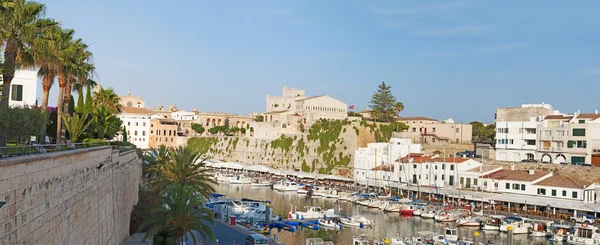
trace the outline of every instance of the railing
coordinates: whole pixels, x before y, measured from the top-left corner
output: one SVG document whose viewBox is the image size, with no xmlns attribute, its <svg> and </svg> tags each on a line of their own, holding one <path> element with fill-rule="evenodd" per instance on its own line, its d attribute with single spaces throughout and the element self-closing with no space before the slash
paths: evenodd
<svg viewBox="0 0 600 245">
<path fill-rule="evenodd" d="M 554 136 L 553 139 L 555 141 L 562 141 L 564 138 L 564 136 Z"/>
<path fill-rule="evenodd" d="M 551 136 L 547 135 L 543 135 L 539 138 L 541 138 L 541 140 L 550 140 L 553 138 Z"/>
<path fill-rule="evenodd" d="M 122 142 L 85 142 L 83 143 L 50 144 L 40 145 L 36 144 L 32 145 L 24 145 L 16 146 L 0 147 L 0 159 L 5 158 L 20 156 L 40 154 L 50 153 L 55 152 L 60 152 L 86 148 L 105 146 L 112 146 L 113 150 L 118 150 L 122 152 L 136 149 L 135 145 L 125 144 Z"/>
</svg>

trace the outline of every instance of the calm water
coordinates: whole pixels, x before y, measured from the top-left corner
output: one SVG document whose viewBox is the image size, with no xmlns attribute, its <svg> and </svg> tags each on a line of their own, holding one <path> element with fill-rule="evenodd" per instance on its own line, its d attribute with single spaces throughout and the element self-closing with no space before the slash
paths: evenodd
<svg viewBox="0 0 600 245">
<path fill-rule="evenodd" d="M 350 215 L 359 214 L 373 220 L 375 224 L 372 228 L 344 228 L 338 232 L 326 230 L 315 231 L 309 229 L 299 230 L 293 233 L 282 230 L 279 234 L 276 229 L 271 230 L 273 234 L 278 233 L 279 241 L 289 245 L 305 244 L 305 239 L 317 237 L 333 241 L 337 244 L 351 244 L 353 236 L 363 234 L 371 238 L 381 238 L 387 235 L 392 236 L 406 237 L 417 236 L 417 232 L 424 231 L 431 231 L 441 233 L 446 226 L 455 227 L 454 223 L 446 224 L 438 223 L 431 219 L 424 219 L 417 217 L 385 213 L 377 209 L 369 209 L 365 207 L 344 202 L 340 202 L 342 213 Z M 333 199 L 317 198 L 307 198 L 294 192 L 286 193 L 275 191 L 268 188 L 253 188 L 249 186 L 239 186 L 219 185 L 217 189 L 218 193 L 225 194 L 233 198 L 247 198 L 273 201 L 273 213 L 285 218 L 290 210 L 291 205 L 297 206 L 299 211 L 305 211 L 303 206 L 320 206 L 325 209 L 338 207 Z M 506 244 L 506 234 L 495 231 L 481 231 L 481 242 L 491 241 L 495 244 Z M 515 235 L 514 244 L 553 244 L 544 238 L 532 238 L 527 235 Z M 459 236 L 473 238 L 473 233 L 478 228 L 458 228 Z"/>
</svg>

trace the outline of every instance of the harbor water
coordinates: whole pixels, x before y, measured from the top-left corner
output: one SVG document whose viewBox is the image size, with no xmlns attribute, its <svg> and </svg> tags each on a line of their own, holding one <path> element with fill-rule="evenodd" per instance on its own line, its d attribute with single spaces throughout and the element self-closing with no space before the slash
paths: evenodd
<svg viewBox="0 0 600 245">
<path fill-rule="evenodd" d="M 295 192 L 280 192 L 273 190 L 269 187 L 263 188 L 256 188 L 249 185 L 236 185 L 222 184 L 216 187 L 218 193 L 227 195 L 232 198 L 246 198 L 272 201 L 273 214 L 279 215 L 285 220 L 292 205 L 296 206 L 298 211 L 305 211 L 305 206 L 319 206 L 325 209 L 332 208 L 336 209 L 341 208 L 342 215 L 362 215 L 375 222 L 372 228 L 344 228 L 339 231 L 334 231 L 322 229 L 318 231 L 305 228 L 292 233 L 284 230 L 279 232 L 274 228 L 271 233 L 271 238 L 276 236 L 279 242 L 286 244 L 304 244 L 307 238 L 321 238 L 326 241 L 333 241 L 337 244 L 346 245 L 352 244 L 352 238 L 362 234 L 371 239 L 375 238 L 381 240 L 385 237 L 395 236 L 405 238 L 418 236 L 418 232 L 434 232 L 442 234 L 445 226 L 456 228 L 455 222 L 445 223 L 436 222 L 432 219 L 424 219 L 420 217 L 404 216 L 397 214 L 386 213 L 378 209 L 370 209 L 366 207 L 346 202 L 336 203 L 336 199 L 327 199 L 323 197 L 310 198 L 305 195 L 299 195 Z M 483 243 L 490 241 L 494 244 L 507 244 L 507 235 L 498 231 L 479 231 Z M 514 244 L 554 244 L 544 238 L 535 238 L 525 235 L 514 235 Z M 473 238 L 474 233 L 479 228 L 471 228 L 459 227 L 458 232 L 459 237 Z"/>
</svg>

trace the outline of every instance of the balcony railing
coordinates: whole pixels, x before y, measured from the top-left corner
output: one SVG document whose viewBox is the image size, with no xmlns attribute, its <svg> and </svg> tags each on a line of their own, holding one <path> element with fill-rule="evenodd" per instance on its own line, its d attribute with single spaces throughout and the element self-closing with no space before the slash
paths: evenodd
<svg viewBox="0 0 600 245">
<path fill-rule="evenodd" d="M 556 141 L 560 141 L 564 140 L 564 136 L 553 136 L 553 140 Z"/>
<path fill-rule="evenodd" d="M 539 138 L 542 140 L 552 140 L 552 137 L 548 135 L 543 135 Z"/>
</svg>

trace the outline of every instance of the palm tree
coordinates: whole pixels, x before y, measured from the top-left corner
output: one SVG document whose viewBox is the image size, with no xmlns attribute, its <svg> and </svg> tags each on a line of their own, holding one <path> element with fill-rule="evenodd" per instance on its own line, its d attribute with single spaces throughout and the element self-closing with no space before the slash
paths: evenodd
<svg viewBox="0 0 600 245">
<path fill-rule="evenodd" d="M 207 169 L 204 169 L 205 163 L 205 159 L 202 158 L 202 154 L 190 147 L 186 146 L 180 146 L 170 150 L 168 160 L 153 169 L 155 175 L 160 176 L 153 180 L 151 184 L 155 192 L 163 189 L 172 184 L 177 183 L 193 186 L 202 196 L 207 197 L 216 191 L 213 186 L 216 182 L 211 179 Z"/>
<path fill-rule="evenodd" d="M 19 58 L 24 55 L 24 51 L 28 49 L 34 41 L 51 28 L 59 24 L 55 20 L 43 18 L 45 10 L 45 5 L 34 1 L 18 0 L 4 0 L 0 2 L 0 37 L 5 46 L 4 47 L 3 91 L 9 91 L 15 72 L 19 65 Z M 0 106 L 4 107 L 8 107 L 8 97 L 3 95 L 0 99 Z"/>
<path fill-rule="evenodd" d="M 399 116 L 400 112 L 402 112 L 404 110 L 404 106 L 403 103 L 398 101 L 399 102 L 397 102 L 393 105 L 393 109 L 395 113 L 396 116 Z"/>
<path fill-rule="evenodd" d="M 116 132 L 120 129 L 122 121 L 111 112 L 108 108 L 104 106 L 99 106 L 101 107 L 96 108 L 94 115 L 93 121 L 95 126 L 94 128 L 97 134 L 97 138 L 112 138 Z"/>
<path fill-rule="evenodd" d="M 196 194 L 195 188 L 179 183 L 175 183 L 168 186 L 164 191 L 163 195 L 160 195 L 157 203 L 163 205 L 158 205 L 151 210 L 152 216 L 147 218 L 140 226 L 140 230 L 151 227 L 146 233 L 145 238 L 150 238 L 160 233 L 165 233 L 170 234 L 175 241 L 175 244 L 180 244 L 185 235 L 193 231 L 197 231 L 204 241 L 215 241 L 215 237 L 210 224 L 214 224 L 214 219 L 212 213 L 209 209 L 202 207 L 204 198 Z M 198 244 L 196 236 L 192 234 L 193 244 Z"/>
<path fill-rule="evenodd" d="M 105 106 L 109 109 L 114 113 L 118 113 L 122 111 L 121 110 L 120 97 L 116 94 L 112 88 L 105 89 L 100 87 L 100 91 L 94 92 L 94 100 L 93 98 L 94 107 Z"/>
<path fill-rule="evenodd" d="M 81 114 L 74 113 L 73 115 L 65 113 L 59 111 L 59 116 L 64 121 L 66 130 L 69 132 L 71 142 L 75 143 L 83 133 L 89 126 L 92 121 L 87 119 L 89 114 Z"/>
<path fill-rule="evenodd" d="M 43 95 L 42 96 L 41 107 L 43 111 L 47 110 L 49 96 L 49 92 L 54 84 L 55 79 L 59 70 L 61 63 L 56 54 L 57 46 L 56 40 L 62 37 L 64 32 L 69 33 L 64 35 L 72 36 L 75 31 L 68 29 L 63 29 L 59 26 L 55 26 L 54 28 L 50 29 L 46 35 L 46 38 L 40 38 L 35 41 L 33 45 L 32 52 L 34 60 L 33 65 L 35 66 L 39 66 L 38 76 L 42 78 Z"/>
</svg>

